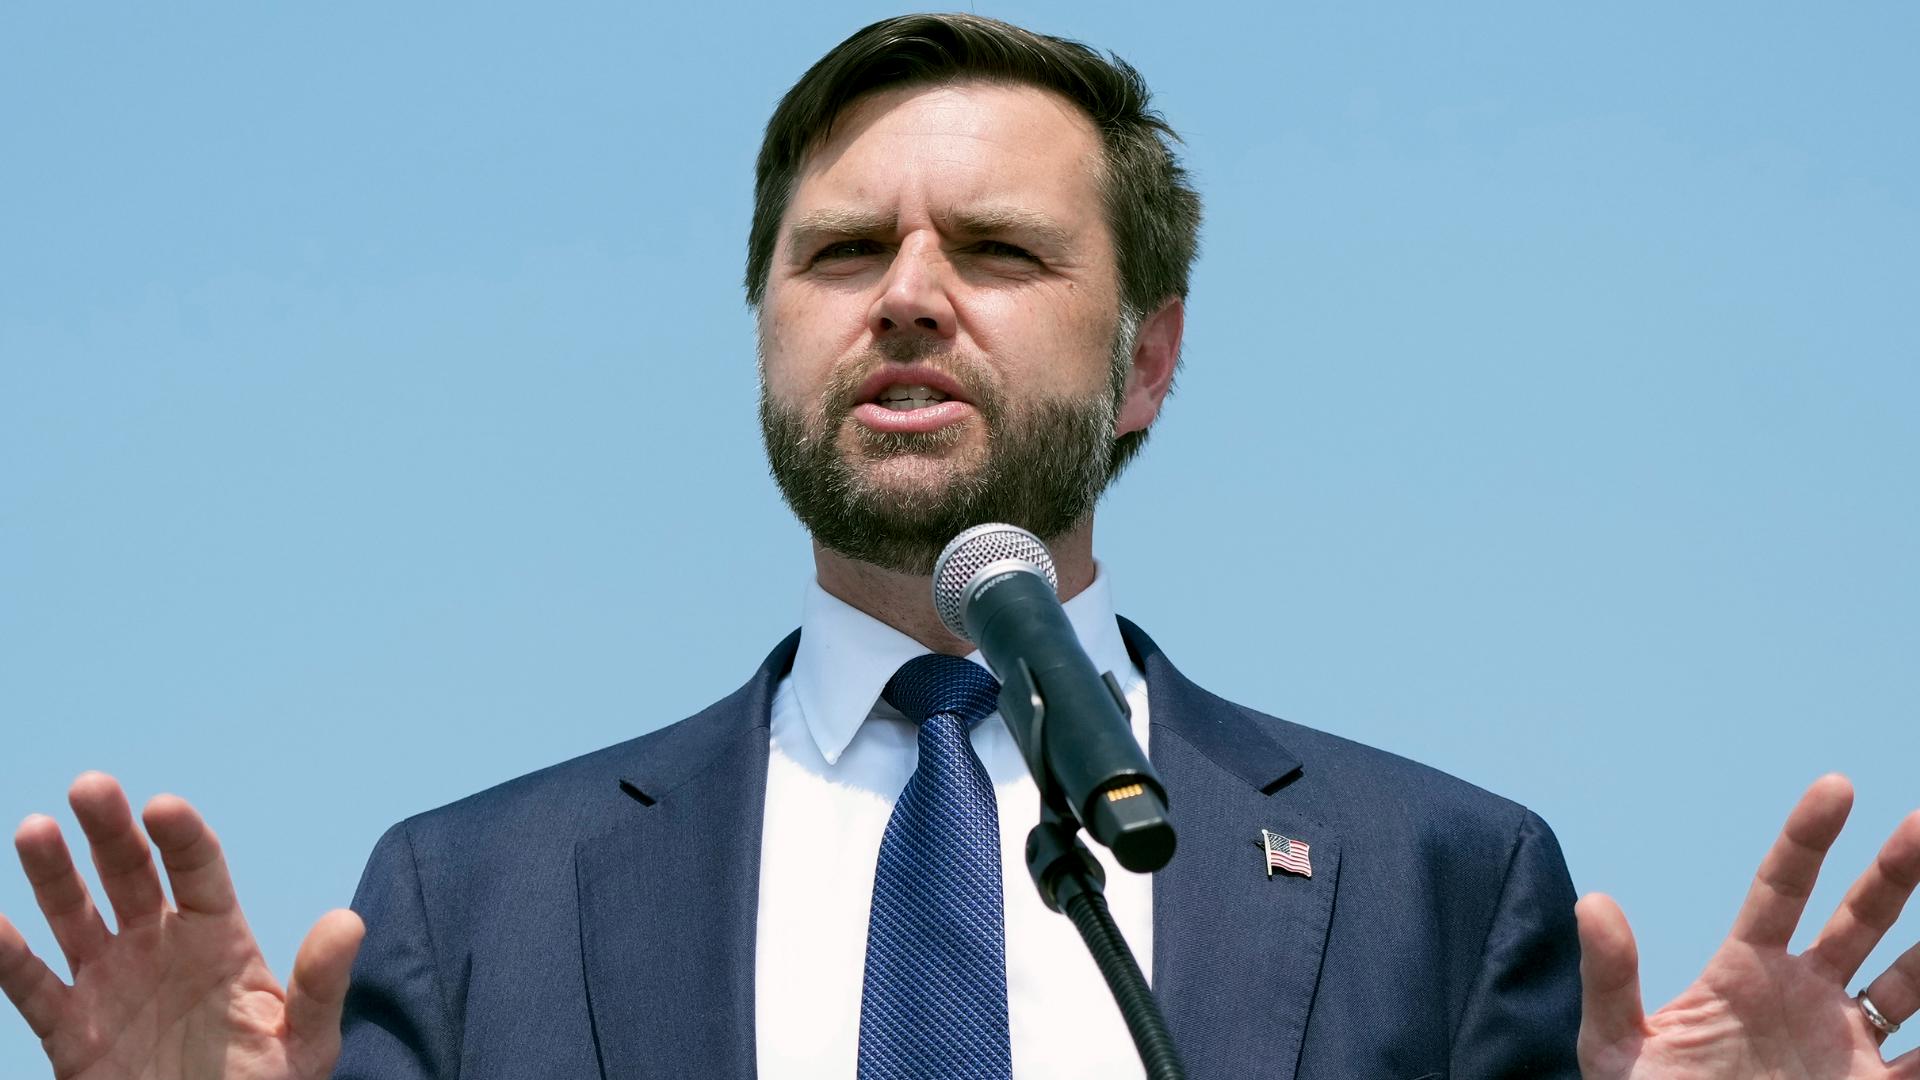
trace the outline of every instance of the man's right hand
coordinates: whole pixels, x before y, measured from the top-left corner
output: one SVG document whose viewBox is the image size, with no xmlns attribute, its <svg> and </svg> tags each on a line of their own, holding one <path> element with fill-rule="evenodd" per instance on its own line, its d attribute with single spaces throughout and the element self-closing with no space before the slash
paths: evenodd
<svg viewBox="0 0 1920 1080">
<path fill-rule="evenodd" d="M 301 946 L 285 989 L 274 979 L 243 917 L 217 839 L 191 806 L 177 797 L 159 795 L 145 807 L 143 834 L 117 781 L 99 772 L 77 778 L 68 794 L 116 919 L 117 931 L 110 933 L 53 819 L 35 814 L 19 826 L 15 846 L 36 898 L 73 975 L 69 986 L 32 952 L 16 928 L 0 915 L 0 987 L 39 1037 L 57 1079 L 323 1080 L 339 1055 L 341 1014 L 351 966 L 365 929 L 354 913 L 338 909 L 322 917 Z M 163 861 L 175 903 L 169 906 L 150 852 L 149 836 Z"/>
</svg>

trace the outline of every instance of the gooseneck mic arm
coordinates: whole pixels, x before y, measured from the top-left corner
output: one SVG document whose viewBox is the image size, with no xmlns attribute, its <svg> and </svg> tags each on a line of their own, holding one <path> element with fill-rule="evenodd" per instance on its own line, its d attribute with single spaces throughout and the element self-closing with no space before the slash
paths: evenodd
<svg viewBox="0 0 1920 1080">
<path fill-rule="evenodd" d="M 1047 906 L 1067 914 L 1083 938 L 1114 995 L 1151 1080 L 1179 1080 L 1184 1074 L 1161 1012 L 1106 904 L 1102 867 L 1076 834 L 1083 826 L 1131 872 L 1149 872 L 1167 864 L 1175 849 L 1175 834 L 1167 815 L 1165 790 L 1131 731 L 1129 707 L 1112 673 L 1097 673 L 1060 605 L 1051 555 L 1034 535 L 1011 525 L 990 524 L 972 527 L 954 539 L 935 562 L 934 603 L 949 631 L 976 644 L 1002 683 L 1000 709 L 1041 792 L 1041 820 L 1028 836 L 1026 857 L 1034 882 Z"/>
</svg>

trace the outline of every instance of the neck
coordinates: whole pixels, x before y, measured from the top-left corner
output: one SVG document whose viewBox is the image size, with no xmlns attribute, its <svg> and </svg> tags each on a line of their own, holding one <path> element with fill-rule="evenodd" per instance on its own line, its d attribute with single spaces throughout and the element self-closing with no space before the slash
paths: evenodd
<svg viewBox="0 0 1920 1080">
<path fill-rule="evenodd" d="M 974 650 L 972 645 L 948 632 L 933 606 L 931 576 L 904 573 L 853 560 L 814 543 L 817 581 L 826 592 L 904 633 L 934 652 L 964 657 Z M 1092 523 L 1090 517 L 1068 532 L 1047 542 L 1059 580 L 1058 594 L 1064 603 L 1091 585 L 1096 570 L 1091 551 Z"/>
</svg>

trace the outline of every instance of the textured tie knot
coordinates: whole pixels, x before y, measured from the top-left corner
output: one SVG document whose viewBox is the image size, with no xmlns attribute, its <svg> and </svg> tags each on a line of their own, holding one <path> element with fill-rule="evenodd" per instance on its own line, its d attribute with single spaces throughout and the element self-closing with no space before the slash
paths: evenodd
<svg viewBox="0 0 1920 1080">
<path fill-rule="evenodd" d="M 883 699 L 917 724 L 935 715 L 953 715 L 969 728 L 997 711 L 1000 683 L 991 673 L 979 665 L 962 658 L 941 654 L 925 654 L 907 662 L 891 678 L 882 692 Z"/>
</svg>

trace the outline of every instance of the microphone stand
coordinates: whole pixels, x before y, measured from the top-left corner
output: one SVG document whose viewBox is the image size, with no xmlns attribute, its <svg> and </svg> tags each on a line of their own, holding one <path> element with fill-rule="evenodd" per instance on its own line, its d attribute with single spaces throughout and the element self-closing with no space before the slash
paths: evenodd
<svg viewBox="0 0 1920 1080">
<path fill-rule="evenodd" d="M 1041 736 L 1046 704 L 1025 661 L 1017 661 L 999 696 L 1002 715 L 1017 735 L 1025 731 L 1027 737 L 1018 740 L 1041 793 L 1040 821 L 1026 839 L 1026 863 L 1041 897 L 1051 910 L 1065 913 L 1080 933 L 1118 1005 L 1150 1080 L 1184 1080 L 1185 1074 L 1160 1009 L 1127 942 L 1112 917 L 1104 895 L 1104 869 L 1078 835 L 1080 829 L 1046 763 Z M 1103 676 L 1125 716 L 1131 711 L 1110 672 Z"/>
</svg>

